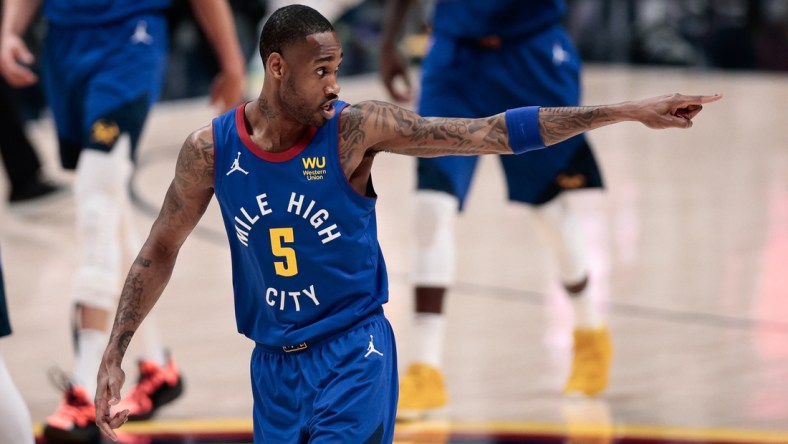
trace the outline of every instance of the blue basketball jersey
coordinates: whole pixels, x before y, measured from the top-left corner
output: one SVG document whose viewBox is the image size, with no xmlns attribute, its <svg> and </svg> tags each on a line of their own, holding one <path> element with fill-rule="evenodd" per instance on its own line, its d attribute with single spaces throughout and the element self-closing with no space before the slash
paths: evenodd
<svg viewBox="0 0 788 444">
<path fill-rule="evenodd" d="M 562 0 L 439 0 L 435 3 L 433 22 L 434 32 L 455 38 L 464 38 L 475 39 L 487 36 L 496 35 L 505 39 L 512 38 L 532 33 L 544 29 L 561 22 L 566 10 L 566 6 Z"/>
<path fill-rule="evenodd" d="M 44 0 L 43 14 L 51 23 L 70 26 L 79 25 L 97 26 L 117 22 L 138 15 L 143 15 L 153 13 L 163 13 L 171 4 L 171 0 Z"/>
<path fill-rule="evenodd" d="M 345 103 L 336 101 L 337 114 L 321 128 L 312 128 L 298 144 L 281 153 L 266 153 L 254 145 L 246 128 L 243 105 L 213 120 L 213 130 L 215 145 L 215 194 L 220 206 L 231 250 L 236 319 L 239 332 L 259 343 L 274 346 L 286 346 L 333 336 L 380 309 L 389 298 L 386 269 L 377 238 L 375 207 L 376 199 L 357 194 L 347 181 L 340 164 L 338 153 L 338 122 Z"/>
</svg>

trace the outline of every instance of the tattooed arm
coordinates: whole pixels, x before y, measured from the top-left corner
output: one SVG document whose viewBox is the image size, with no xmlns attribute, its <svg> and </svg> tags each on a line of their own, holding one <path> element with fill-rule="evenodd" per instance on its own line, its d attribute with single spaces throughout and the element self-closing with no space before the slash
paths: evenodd
<svg viewBox="0 0 788 444">
<path fill-rule="evenodd" d="M 511 154 L 511 150 L 507 144 L 506 127 L 503 114 L 479 119 L 446 118 L 440 117 L 423 117 L 414 112 L 390 103 L 375 101 L 367 101 L 347 107 L 343 112 L 340 121 L 339 135 L 341 147 L 339 151 L 347 156 L 341 159 L 344 163 L 352 163 L 353 158 L 363 156 L 364 152 L 370 150 L 375 152 L 384 151 L 420 157 L 432 157 L 450 155 Z"/>
<path fill-rule="evenodd" d="M 612 105 L 569 107 L 552 107 L 540 108 L 539 116 L 540 133 L 546 147 L 555 144 L 584 132 L 612 124 L 627 121 L 637 121 L 651 129 L 684 128 L 692 128 L 692 120 L 702 109 L 702 104 L 714 102 L 722 98 L 719 94 L 708 96 L 690 96 L 679 94 L 672 94 L 636 101 L 630 101 Z"/>
<path fill-rule="evenodd" d="M 455 155 L 512 154 L 505 113 L 478 119 L 423 117 L 414 112 L 389 103 L 374 101 L 369 101 L 350 106 L 343 111 L 340 121 L 340 152 L 342 163 L 348 178 L 355 174 L 358 167 L 364 165 L 364 159 L 382 151 L 421 157 Z M 584 132 L 612 124 L 627 121 L 638 121 L 650 128 L 688 128 L 692 126 L 692 119 L 702 110 L 702 104 L 719 100 L 722 96 L 689 96 L 678 94 L 673 94 L 647 99 L 600 106 L 564 107 L 541 107 L 538 113 L 538 128 L 544 146 L 550 146 Z"/>
<path fill-rule="evenodd" d="M 125 378 L 121 363 L 132 336 L 160 296 L 171 276 L 179 249 L 205 212 L 213 193 L 214 151 L 211 126 L 200 129 L 191 134 L 183 144 L 177 160 L 175 175 L 166 194 L 162 207 L 146 241 L 128 273 L 121 295 L 108 346 L 104 353 L 98 375 L 98 387 L 95 400 L 97 423 L 101 430 L 113 439 L 117 439 L 112 429 L 117 428 L 127 420 L 128 409 L 111 416 L 109 408 L 120 400 L 120 390 Z"/>
</svg>

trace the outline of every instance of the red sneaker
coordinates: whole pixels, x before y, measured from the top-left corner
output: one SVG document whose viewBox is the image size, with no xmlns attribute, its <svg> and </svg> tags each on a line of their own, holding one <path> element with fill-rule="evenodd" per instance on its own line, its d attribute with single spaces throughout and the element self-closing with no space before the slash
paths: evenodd
<svg viewBox="0 0 788 444">
<path fill-rule="evenodd" d="M 83 387 L 68 383 L 64 391 L 64 399 L 56 411 L 46 419 L 43 433 L 48 441 L 75 443 L 100 443 L 100 431 L 96 425 L 94 405 Z"/>
<path fill-rule="evenodd" d="M 145 420 L 151 418 L 158 409 L 178 398 L 183 393 L 183 379 L 173 359 L 169 357 L 166 367 L 159 367 L 157 363 L 147 360 L 140 360 L 138 364 L 139 370 L 139 378 L 137 383 L 122 400 L 117 407 L 118 410 L 129 409 L 129 421 Z"/>
</svg>

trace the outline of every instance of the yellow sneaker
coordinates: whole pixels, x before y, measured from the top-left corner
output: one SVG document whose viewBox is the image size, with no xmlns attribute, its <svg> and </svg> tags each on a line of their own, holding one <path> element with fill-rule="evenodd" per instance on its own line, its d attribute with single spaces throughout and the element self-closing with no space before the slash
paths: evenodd
<svg viewBox="0 0 788 444">
<path fill-rule="evenodd" d="M 573 360 L 571 373 L 569 379 L 564 388 L 564 393 L 581 393 L 587 396 L 594 396 L 602 392 L 607 386 L 612 357 L 612 346 L 608 331 L 605 327 L 597 329 L 575 329 L 574 334 Z"/>
<path fill-rule="evenodd" d="M 426 364 L 414 363 L 409 366 L 404 376 L 400 379 L 399 396 L 397 415 L 397 419 L 414 419 L 425 416 L 430 412 L 444 407 L 448 401 L 448 396 L 442 372 L 438 369 Z"/>
</svg>

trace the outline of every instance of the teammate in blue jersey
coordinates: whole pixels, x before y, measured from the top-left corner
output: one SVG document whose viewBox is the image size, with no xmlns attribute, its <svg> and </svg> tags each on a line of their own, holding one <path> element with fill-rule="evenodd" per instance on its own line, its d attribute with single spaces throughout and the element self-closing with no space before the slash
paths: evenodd
<svg viewBox="0 0 788 444">
<path fill-rule="evenodd" d="M 13 381 L 3 358 L 3 354 L 0 351 L 0 393 L 3 393 L 0 397 L 0 442 L 7 444 L 34 444 L 33 428 L 30 414 L 22 396 Z M 6 301 L 6 291 L 2 266 L 0 263 L 0 338 L 11 335 L 12 331 Z"/>
<path fill-rule="evenodd" d="M 430 47 L 423 63 L 418 112 L 425 116 L 480 117 L 502 112 L 509 108 L 526 105 L 575 106 L 580 103 L 580 60 L 572 42 L 561 24 L 566 8 L 562 0 L 438 0 L 434 6 Z M 526 156 L 500 156 L 511 201 L 527 205 L 532 226 L 546 242 L 556 259 L 561 285 L 570 297 L 575 321 L 572 370 L 563 390 L 568 393 L 599 394 L 607 384 L 612 352 L 608 331 L 596 306 L 589 296 L 589 268 L 584 251 L 585 242 L 566 200 L 564 191 L 602 187 L 602 177 L 587 141 L 581 134 L 558 144 L 559 149 L 537 151 Z M 399 415 L 404 418 L 422 415 L 447 404 L 448 396 L 441 366 L 445 334 L 444 296 L 454 281 L 455 244 L 454 227 L 457 213 L 463 210 L 478 158 L 466 156 L 418 160 L 416 205 L 419 216 L 416 220 L 416 251 L 413 271 L 415 315 L 412 320 L 413 335 L 420 339 L 413 342 L 413 362 L 409 363 L 400 383 Z M 397 39 L 414 0 L 387 0 L 379 72 L 394 100 L 407 101 L 413 96 L 407 76 L 407 64 L 396 48 Z M 395 86 L 398 79 L 405 80 L 406 89 Z"/>
<path fill-rule="evenodd" d="M 55 413 L 47 418 L 44 434 L 53 440 L 86 441 L 101 435 L 95 423 L 91 394 L 95 392 L 95 377 L 107 339 L 106 331 L 120 281 L 124 247 L 128 247 L 126 261 L 131 262 L 141 243 L 135 229 L 128 197 L 127 183 L 132 173 L 136 149 L 148 112 L 159 96 L 165 68 L 168 44 L 166 12 L 171 0 L 5 0 L 0 38 L 0 71 L 13 86 L 27 86 L 39 80 L 29 68 L 34 59 L 21 37 L 41 4 L 48 26 L 41 66 L 44 90 L 56 124 L 62 167 L 75 171 L 74 192 L 79 243 L 78 266 L 73 289 L 76 349 L 74 372 L 64 390 L 64 400 Z M 198 21 L 208 36 L 220 61 L 221 71 L 211 90 L 212 101 L 225 110 L 239 103 L 244 92 L 245 65 L 227 0 L 192 0 L 192 6 Z M 124 399 L 133 419 L 146 419 L 164 403 L 177 397 L 183 388 L 180 373 L 155 333 L 155 324 L 146 324 L 146 357 L 141 361 L 139 382 Z"/>
<path fill-rule="evenodd" d="M 376 195 L 370 178 L 373 159 L 381 152 L 423 157 L 450 155 L 513 154 L 552 145 L 580 133 L 617 122 L 638 121 L 652 128 L 688 128 L 703 103 L 715 101 L 720 96 L 686 96 L 677 94 L 608 106 L 563 108 L 517 108 L 481 119 L 427 118 L 386 102 L 368 101 L 350 105 L 339 101 L 338 71 L 342 61 L 342 48 L 332 25 L 316 11 L 300 4 L 277 9 L 263 26 L 259 47 L 266 72 L 260 96 L 188 135 L 179 155 L 174 178 L 150 234 L 129 272 L 100 368 L 95 402 L 98 427 L 115 440 L 114 430 L 125 422 L 129 411 L 116 407 L 125 375 L 120 365 L 132 337 L 161 294 L 171 276 L 179 249 L 201 218 L 214 195 L 219 203 L 231 250 L 237 330 L 256 343 L 250 359 L 255 443 L 392 443 L 398 387 L 396 350 L 391 328 L 382 311 L 388 297 L 386 267 L 378 244 L 375 214 Z"/>
</svg>

